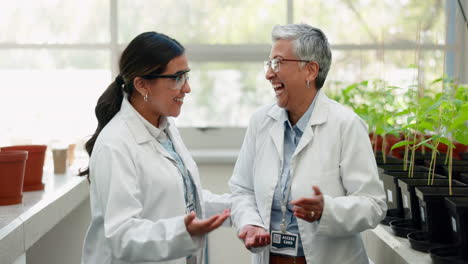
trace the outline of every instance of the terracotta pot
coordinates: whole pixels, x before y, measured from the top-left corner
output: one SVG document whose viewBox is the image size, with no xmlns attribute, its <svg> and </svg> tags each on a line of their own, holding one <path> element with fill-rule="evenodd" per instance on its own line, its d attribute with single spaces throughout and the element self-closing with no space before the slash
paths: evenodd
<svg viewBox="0 0 468 264">
<path fill-rule="evenodd" d="M 391 150 L 391 147 L 399 142 L 404 140 L 404 137 L 401 135 L 397 137 L 393 135 L 389 134 L 390 135 L 386 135 L 388 149 L 392 156 L 394 156 L 398 158 L 403 159 L 404 157 L 405 146 L 401 146 Z"/>
<path fill-rule="evenodd" d="M 390 154 L 398 158 L 402 158 L 402 154 L 401 156 L 400 153 L 403 149 L 404 152 L 404 145 L 403 147 L 399 147 L 391 151 L 390 150 L 393 145 L 401 141 L 402 141 L 402 136 L 398 136 L 398 137 L 391 134 L 387 134 L 385 137 L 386 141 L 385 154 Z M 371 141 L 372 147 L 374 150 L 375 146 L 373 145 L 376 145 L 376 150 L 378 151 L 382 151 L 382 148 L 383 140 L 382 136 L 378 135 L 377 136 L 376 140 L 373 139 L 374 135 L 375 134 L 371 133 L 370 132 L 369 137 Z"/>
<path fill-rule="evenodd" d="M 42 183 L 43 169 L 45 158 L 46 145 L 24 145 L 20 146 L 1 147 L 2 151 L 21 150 L 28 151 L 28 159 L 26 163 L 26 167 L 25 174 L 24 178 L 23 191 L 35 191 L 44 189 L 44 184 Z"/>
<path fill-rule="evenodd" d="M 461 160 L 462 158 L 462 153 L 466 152 L 466 146 L 462 144 L 457 142 L 453 142 L 453 143 L 455 146 L 455 148 L 453 150 L 453 154 L 452 156 L 453 158 Z M 446 144 L 442 143 L 440 143 L 437 148 L 441 153 L 445 153 L 445 155 L 448 151 L 448 147 Z"/>
<path fill-rule="evenodd" d="M 459 159 L 463 159 L 463 155 L 468 151 L 468 145 L 466 145 L 459 143 L 454 143 L 454 144 L 456 148 L 454 149 L 453 150 L 453 156 Z"/>
<path fill-rule="evenodd" d="M 1 151 L 0 154 L 0 205 L 8 205 L 17 204 L 22 202 L 23 185 L 26 163 L 28 156 L 28 151 Z"/>
</svg>

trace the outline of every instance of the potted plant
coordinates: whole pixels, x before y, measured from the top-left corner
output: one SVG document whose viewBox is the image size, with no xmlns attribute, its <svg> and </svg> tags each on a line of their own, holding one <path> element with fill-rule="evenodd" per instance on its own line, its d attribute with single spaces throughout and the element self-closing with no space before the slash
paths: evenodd
<svg viewBox="0 0 468 264">
<path fill-rule="evenodd" d="M 450 81 L 443 79 L 438 79 L 432 83 L 444 82 L 444 91 L 436 94 L 432 97 L 428 96 L 419 99 L 419 104 L 408 118 L 408 124 L 403 128 L 421 132 L 418 133 L 422 134 L 429 131 L 430 135 L 424 140 L 417 143 L 416 132 L 411 140 L 407 139 L 394 145 L 392 148 L 411 145 L 410 173 L 412 173 L 412 168 L 414 164 L 415 150 L 420 147 L 424 146 L 432 150 L 429 163 L 430 179 L 428 180 L 433 180 L 436 170 L 436 166 L 438 161 L 437 156 L 439 153 L 439 146 L 444 143 L 447 147 L 447 153 L 445 163 L 447 164 L 449 181 L 452 179 L 453 150 L 455 146 L 454 139 L 464 144 L 468 144 L 468 130 L 465 122 L 468 120 L 468 90 L 466 87 L 457 85 Z"/>
</svg>

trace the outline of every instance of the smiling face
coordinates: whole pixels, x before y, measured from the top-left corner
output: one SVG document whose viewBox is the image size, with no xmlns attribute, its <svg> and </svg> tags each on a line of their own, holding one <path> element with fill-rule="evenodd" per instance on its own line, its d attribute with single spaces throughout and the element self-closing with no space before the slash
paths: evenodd
<svg viewBox="0 0 468 264">
<path fill-rule="evenodd" d="M 311 101 L 310 96 L 311 92 L 310 88 L 315 90 L 315 87 L 307 88 L 306 80 L 311 77 L 306 67 L 301 67 L 300 62 L 290 61 L 282 61 L 280 64 L 280 68 L 279 72 L 275 72 L 270 68 L 266 74 L 266 79 L 270 81 L 275 92 L 278 106 L 284 108 L 289 111 L 294 112 L 300 111 L 299 109 L 307 108 Z M 294 52 L 294 45 L 293 40 L 287 40 L 282 39 L 275 41 L 272 47 L 270 55 L 270 59 L 276 58 L 280 59 L 299 59 Z"/>
<path fill-rule="evenodd" d="M 148 88 L 148 102 L 149 108 L 153 115 L 158 116 L 166 116 L 177 117 L 180 113 L 185 95 L 191 91 L 188 81 L 183 84 L 181 90 L 175 90 L 176 84 L 176 80 L 171 78 L 158 78 L 148 81 L 147 80 Z M 189 69 L 186 55 L 184 54 L 171 60 L 168 64 L 165 71 L 160 75 L 171 75 L 180 73 Z"/>
<path fill-rule="evenodd" d="M 131 95 L 130 102 L 133 106 L 144 118 L 157 127 L 159 126 L 159 120 L 161 116 L 167 116 L 176 117 L 180 114 L 185 95 L 191 92 L 191 88 L 185 78 L 182 78 L 184 82 L 178 85 L 176 79 L 172 78 L 159 78 L 145 79 L 142 77 L 135 77 L 133 82 L 136 92 Z M 165 71 L 157 75 L 179 75 L 189 70 L 187 58 L 185 54 L 183 54 L 170 60 L 166 67 Z M 143 99 L 147 96 L 147 100 Z M 179 89 L 176 87 L 182 87 Z"/>
</svg>

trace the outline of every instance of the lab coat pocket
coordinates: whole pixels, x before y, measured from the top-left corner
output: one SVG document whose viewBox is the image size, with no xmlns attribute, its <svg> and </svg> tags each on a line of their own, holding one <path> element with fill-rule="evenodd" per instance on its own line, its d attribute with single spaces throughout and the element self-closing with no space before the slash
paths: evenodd
<svg viewBox="0 0 468 264">
<path fill-rule="evenodd" d="M 340 172 L 339 168 L 335 168 L 337 169 L 328 170 L 323 173 L 322 176 L 317 184 L 316 184 L 320 189 L 323 194 L 325 194 L 329 195 L 333 197 L 340 196 L 344 194 L 343 189 L 344 191 L 343 185 L 341 179 Z"/>
</svg>

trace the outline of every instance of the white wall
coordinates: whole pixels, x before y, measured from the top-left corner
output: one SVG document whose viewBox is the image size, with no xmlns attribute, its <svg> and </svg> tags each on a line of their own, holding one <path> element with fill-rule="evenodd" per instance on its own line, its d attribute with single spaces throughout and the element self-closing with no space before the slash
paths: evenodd
<svg viewBox="0 0 468 264">
<path fill-rule="evenodd" d="M 26 253 L 26 264 L 77 264 L 81 263 L 81 256 L 84 237 L 91 218 L 90 215 L 89 198 L 84 201 L 74 210 L 68 215 L 51 230 L 35 243 Z"/>
<path fill-rule="evenodd" d="M 232 228 L 222 227 L 209 234 L 208 239 L 208 260 L 210 264 L 217 264 L 221 263 L 226 264 L 250 263 L 250 252 L 246 250 L 242 243 L 237 237 L 235 230 Z M 221 194 L 229 191 L 227 183 L 232 173 L 234 164 L 199 164 L 199 168 L 203 187 L 215 193 Z"/>
</svg>

